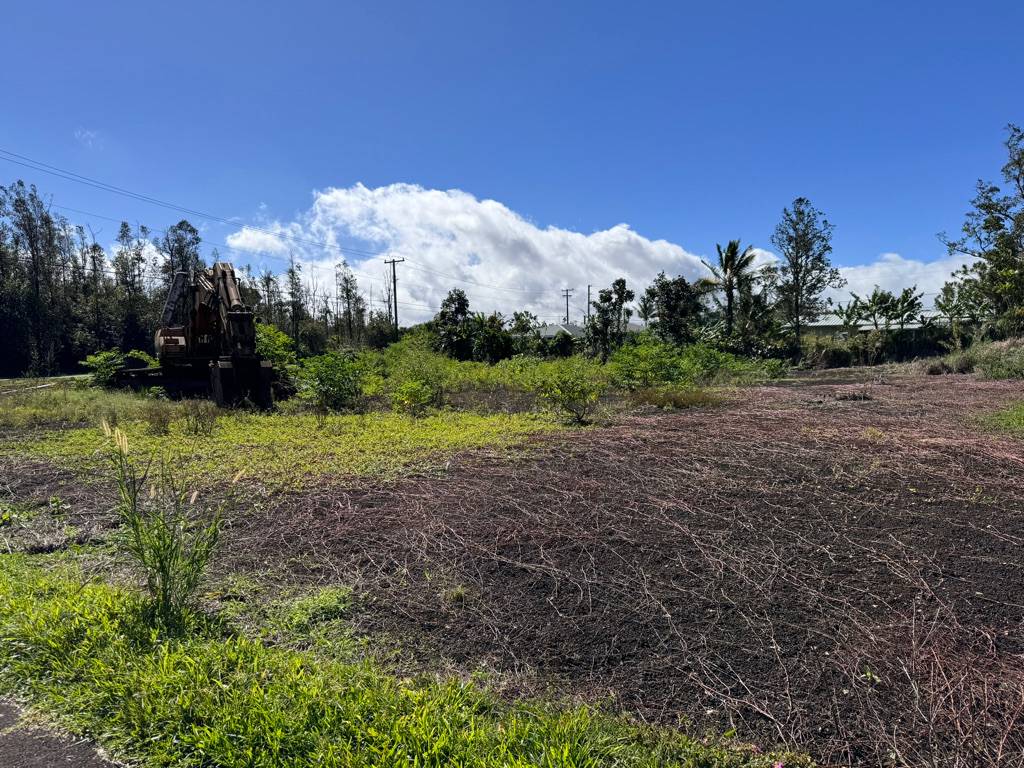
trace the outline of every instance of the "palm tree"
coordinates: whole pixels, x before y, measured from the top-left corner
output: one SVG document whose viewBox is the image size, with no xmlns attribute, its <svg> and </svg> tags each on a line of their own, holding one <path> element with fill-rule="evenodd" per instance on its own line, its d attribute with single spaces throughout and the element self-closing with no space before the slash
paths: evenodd
<svg viewBox="0 0 1024 768">
<path fill-rule="evenodd" d="M 725 320 L 727 337 L 732 335 L 734 323 L 734 306 L 736 293 L 740 283 L 748 278 L 755 258 L 755 253 L 752 245 L 740 252 L 741 240 L 731 240 L 723 251 L 721 244 L 716 244 L 719 264 L 715 265 L 703 262 L 713 275 L 707 282 L 725 294 Z"/>
<path fill-rule="evenodd" d="M 643 322 L 646 329 L 651 319 L 655 316 L 656 310 L 654 301 L 649 295 L 645 294 L 640 296 L 638 303 L 637 315 Z"/>
</svg>

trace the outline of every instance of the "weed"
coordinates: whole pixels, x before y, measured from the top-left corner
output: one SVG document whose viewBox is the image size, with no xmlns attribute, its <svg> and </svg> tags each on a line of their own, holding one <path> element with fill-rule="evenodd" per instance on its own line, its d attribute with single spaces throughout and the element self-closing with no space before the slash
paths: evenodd
<svg viewBox="0 0 1024 768">
<path fill-rule="evenodd" d="M 275 414 L 233 412 L 222 418 L 211 437 L 190 441 L 189 453 L 182 457 L 182 470 L 212 480 L 226 480 L 242 469 L 270 487 L 299 486 L 314 476 L 393 476 L 411 467 L 427 467 L 442 463 L 459 451 L 481 447 L 510 447 L 522 443 L 529 435 L 556 430 L 560 426 L 550 418 L 533 414 L 481 414 L 466 412 L 441 412 L 413 420 L 395 413 L 335 414 L 325 429 L 315 429 L 315 416 L 309 413 Z M 42 457 L 77 471 L 88 471 L 101 467 L 107 441 L 100 429 L 84 428 L 52 431 L 5 444 L 3 450 Z M 165 454 L 178 448 L 186 438 L 179 423 L 172 423 L 168 435 L 151 435 L 144 421 L 123 421 L 120 428 L 130 439 L 134 448 L 143 454 Z"/>
<path fill-rule="evenodd" d="M 864 438 L 870 442 L 875 443 L 879 443 L 885 441 L 885 433 L 881 430 L 875 427 L 867 427 L 862 433 Z"/>
<path fill-rule="evenodd" d="M 141 418 L 146 423 L 148 434 L 156 436 L 164 436 L 169 434 L 171 425 L 175 416 L 175 409 L 170 402 L 160 399 L 152 399 L 145 401 L 140 413 Z"/>
<path fill-rule="evenodd" d="M 220 416 L 220 410 L 212 401 L 201 399 L 192 399 L 183 401 L 180 407 L 185 433 L 194 436 L 211 436 Z"/>
<path fill-rule="evenodd" d="M 418 417 L 423 415 L 431 405 L 436 403 L 439 393 L 425 381 L 414 379 L 409 379 L 397 385 L 391 396 L 392 405 L 395 411 Z"/>
<path fill-rule="evenodd" d="M 292 630 L 307 633 L 317 625 L 344 619 L 349 614 L 352 604 L 352 589 L 345 587 L 324 587 L 323 588 L 292 603 L 287 615 L 287 623 Z"/>
<path fill-rule="evenodd" d="M 636 406 L 652 406 L 664 409 L 684 409 L 720 405 L 724 399 L 719 395 L 697 388 L 667 385 L 658 387 L 646 387 L 633 391 L 630 395 L 630 402 Z"/>
<path fill-rule="evenodd" d="M 193 508 L 198 494 L 189 495 L 185 485 L 176 478 L 168 460 L 158 461 L 156 474 L 151 474 L 152 463 L 140 470 L 130 459 L 127 438 L 121 430 L 112 430 L 104 423 L 104 431 L 113 443 L 110 458 L 115 471 L 119 493 L 119 514 L 124 530 L 121 539 L 121 549 L 144 575 L 150 600 L 153 623 L 164 630 L 176 631 L 182 628 L 195 592 L 217 544 L 220 525 L 220 511 L 215 511 L 207 522 L 200 524 Z"/>
</svg>

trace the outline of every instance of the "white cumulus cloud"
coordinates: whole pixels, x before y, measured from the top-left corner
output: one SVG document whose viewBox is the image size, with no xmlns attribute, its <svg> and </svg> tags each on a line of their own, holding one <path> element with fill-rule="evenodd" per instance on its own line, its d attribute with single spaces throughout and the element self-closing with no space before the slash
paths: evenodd
<svg viewBox="0 0 1024 768">
<path fill-rule="evenodd" d="M 460 190 L 432 190 L 409 184 L 396 184 L 372 189 L 359 184 L 348 188 L 330 188 L 316 193 L 311 209 L 295 222 L 243 229 L 228 238 L 228 245 L 273 254 L 293 253 L 308 276 L 315 276 L 321 286 L 333 283 L 333 266 L 343 255 L 358 275 L 373 283 L 376 298 L 382 295 L 385 258 L 406 258 L 398 267 L 400 314 L 403 324 L 429 318 L 452 286 L 465 290 L 475 311 L 529 309 L 545 319 L 556 320 L 566 312 L 561 289 L 574 288 L 569 315 L 576 321 L 585 311 L 587 284 L 602 288 L 623 276 L 634 289 L 645 287 L 659 271 L 694 279 L 705 273 L 699 257 L 666 240 L 650 240 L 623 224 L 588 234 L 555 227 L 540 227 L 495 200 L 481 200 Z M 311 242 L 355 248 L 357 252 L 318 247 Z M 283 239 L 267 232 L 285 233 Z"/>
<path fill-rule="evenodd" d="M 931 307 L 934 296 L 949 279 L 953 272 L 972 262 L 972 258 L 960 255 L 945 256 L 930 261 L 907 259 L 897 253 L 883 253 L 874 261 L 861 265 L 841 267 L 841 272 L 848 284 L 842 289 L 831 292 L 832 297 L 843 301 L 847 300 L 852 292 L 862 296 L 870 293 L 875 286 L 895 292 L 916 285 L 917 290 L 924 293 L 924 303 L 927 309 Z"/>
<path fill-rule="evenodd" d="M 291 256 L 302 266 L 305 278 L 322 292 L 333 292 L 334 266 L 343 256 L 356 273 L 364 292 L 372 291 L 375 307 L 380 308 L 385 280 L 390 278 L 384 259 L 405 258 L 398 266 L 399 313 L 403 325 L 430 318 L 450 288 L 459 287 L 466 292 L 475 311 L 509 313 L 525 307 L 547 321 L 556 321 L 566 312 L 562 289 L 571 287 L 570 316 L 575 322 L 585 313 L 587 284 L 598 290 L 620 276 L 639 294 L 660 271 L 694 280 L 707 274 L 700 257 L 677 243 L 646 238 L 625 224 L 590 233 L 537 225 L 496 200 L 479 199 L 464 191 L 427 189 L 414 184 L 395 184 L 374 188 L 358 184 L 345 188 L 330 188 L 315 192 L 312 207 L 289 223 L 262 219 L 259 226 L 243 227 L 228 237 L 230 247 L 257 253 L 278 262 L 264 265 L 277 273 L 282 271 L 282 261 Z M 921 262 L 886 252 L 870 263 L 841 268 L 849 286 L 831 294 L 844 302 L 851 291 L 868 294 L 875 284 L 895 291 L 916 283 L 919 290 L 933 294 L 965 260 L 956 256 Z M 777 260 L 772 252 L 757 248 L 757 266 Z"/>
</svg>

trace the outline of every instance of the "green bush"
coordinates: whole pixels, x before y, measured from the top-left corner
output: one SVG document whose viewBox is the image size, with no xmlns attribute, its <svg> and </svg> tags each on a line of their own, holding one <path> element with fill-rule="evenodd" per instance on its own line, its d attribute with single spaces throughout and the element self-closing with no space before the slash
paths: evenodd
<svg viewBox="0 0 1024 768">
<path fill-rule="evenodd" d="M 604 372 L 599 364 L 580 357 L 569 358 L 557 365 L 552 364 L 539 371 L 535 380 L 534 389 L 541 401 L 551 408 L 563 413 L 576 423 L 585 423 L 593 411 L 607 386 Z"/>
<path fill-rule="evenodd" d="M 667 384 L 681 384 L 689 386 L 701 386 L 709 384 L 735 384 L 750 383 L 778 377 L 785 371 L 785 364 L 779 360 L 753 360 L 722 351 L 705 344 L 693 344 L 680 347 L 657 339 L 647 334 L 643 334 L 631 343 L 625 344 L 613 353 L 609 360 L 608 366 L 614 384 L 628 390 Z"/>
<path fill-rule="evenodd" d="M 320 411 L 338 411 L 353 407 L 362 393 L 363 370 L 352 353 L 335 351 L 303 360 L 298 377 L 299 391 L 303 399 L 316 405 Z"/>
<path fill-rule="evenodd" d="M 88 356 L 81 362 L 82 366 L 90 370 L 90 381 L 93 386 L 109 388 L 114 386 L 117 373 L 124 367 L 125 361 L 124 355 L 118 350 L 105 350 Z"/>
<path fill-rule="evenodd" d="M 95 387 L 110 388 L 115 386 L 117 373 L 124 368 L 145 368 L 158 366 L 158 361 L 146 352 L 139 350 L 132 350 L 127 353 L 123 353 L 119 350 L 113 349 L 98 352 L 88 356 L 81 362 L 82 366 L 90 370 L 90 383 Z"/>
<path fill-rule="evenodd" d="M 408 379 L 397 384 L 391 394 L 392 407 L 398 412 L 416 416 L 423 415 L 429 407 L 435 403 L 438 395 L 436 390 L 429 383 L 416 379 Z"/>
<path fill-rule="evenodd" d="M 264 359 L 270 361 L 276 376 L 279 388 L 283 388 L 289 395 L 294 392 L 293 387 L 298 368 L 294 340 L 286 334 L 271 324 L 256 323 L 256 352 Z"/>
<path fill-rule="evenodd" d="M 619 386 L 628 390 L 651 387 L 658 384 L 679 381 L 682 373 L 680 351 L 678 347 L 653 338 L 649 338 L 637 343 L 627 344 L 615 351 L 610 358 L 608 364 L 613 380 Z"/>
</svg>

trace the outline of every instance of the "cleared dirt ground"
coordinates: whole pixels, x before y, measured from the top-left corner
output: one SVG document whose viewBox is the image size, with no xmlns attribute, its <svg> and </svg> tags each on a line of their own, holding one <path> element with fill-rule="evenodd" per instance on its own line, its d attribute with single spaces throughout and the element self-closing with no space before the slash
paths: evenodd
<svg viewBox="0 0 1024 768">
<path fill-rule="evenodd" d="M 875 763 L 900 754 L 911 764 L 1024 764 L 1024 512 L 1024 453 L 1020 441 L 984 431 L 973 419 L 1021 397 L 1021 384 L 986 382 L 967 377 L 916 377 L 862 384 L 819 383 L 741 390 L 722 408 L 634 416 L 612 427 L 545 439 L 529 458 L 510 463 L 479 454 L 465 456 L 442 477 L 413 478 L 385 487 L 321 487 L 269 501 L 262 512 L 240 516 L 229 537 L 230 557 L 252 569 L 288 562 L 293 574 L 354 583 L 368 596 L 360 621 L 367 631 L 391 633 L 427 667 L 442 658 L 460 670 L 491 669 L 514 689 L 566 691 L 613 702 L 652 720 L 736 729 L 746 738 L 799 745 L 827 763 Z"/>
<path fill-rule="evenodd" d="M 791 744 L 830 764 L 1024 765 L 1024 441 L 984 429 L 977 417 L 1024 397 L 1020 383 L 919 376 L 853 382 L 828 378 L 734 391 L 719 408 L 622 416 L 613 425 L 541 438 L 517 461 L 480 452 L 463 454 L 442 473 L 390 483 L 313 483 L 300 493 L 246 496 L 226 532 L 220 567 L 296 580 L 352 583 L 362 596 L 356 620 L 361 630 L 399 645 L 407 669 L 488 670 L 511 693 L 570 695 L 607 702 L 651 720 L 737 733 L 753 742 Z M 78 539 L 102 538 L 110 517 L 83 513 L 85 497 L 95 493 L 40 463 L 15 460 L 0 466 L 12 494 L 40 499 L 58 491 L 74 501 L 70 514 Z M 50 546 L 39 526 L 23 546 Z"/>
</svg>

